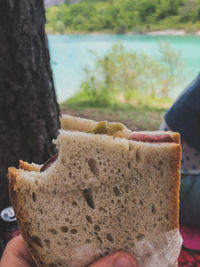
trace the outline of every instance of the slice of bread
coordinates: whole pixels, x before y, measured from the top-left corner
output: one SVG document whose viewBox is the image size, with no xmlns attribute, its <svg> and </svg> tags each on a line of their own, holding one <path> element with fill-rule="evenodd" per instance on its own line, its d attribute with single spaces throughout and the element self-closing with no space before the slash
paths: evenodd
<svg viewBox="0 0 200 267">
<path fill-rule="evenodd" d="M 174 142 L 168 143 L 158 143 L 138 142 L 106 135 L 72 131 L 61 130 L 59 136 L 55 142 L 59 151 L 58 156 L 52 164 L 41 172 L 39 166 L 21 162 L 19 169 L 11 167 L 8 174 L 10 186 L 10 198 L 16 214 L 21 232 L 28 246 L 30 252 L 39 266 L 46 266 L 81 267 L 86 266 L 103 255 L 119 250 L 123 250 L 133 253 L 135 245 L 138 241 L 178 228 L 179 199 L 180 161 L 181 150 L 180 145 Z"/>
</svg>

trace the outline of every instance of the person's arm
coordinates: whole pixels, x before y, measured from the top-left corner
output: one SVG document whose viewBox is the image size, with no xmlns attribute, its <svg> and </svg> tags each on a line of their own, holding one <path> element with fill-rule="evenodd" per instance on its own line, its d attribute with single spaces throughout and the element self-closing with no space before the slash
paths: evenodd
<svg viewBox="0 0 200 267">
<path fill-rule="evenodd" d="M 180 193 L 180 223 L 183 224 L 189 225 L 195 227 L 200 227 L 200 210 L 199 206 L 200 200 L 200 175 L 190 175 L 182 174 L 181 178 Z"/>
<path fill-rule="evenodd" d="M 0 263 L 0 267 L 37 267 L 30 255 L 25 245 L 25 243 L 22 237 L 18 236 L 13 239 L 8 243 L 4 252 Z M 90 267 L 136 267 L 138 266 L 136 261 L 134 257 L 128 253 L 122 251 L 118 251 L 102 258 L 89 266 Z"/>
<path fill-rule="evenodd" d="M 165 120 L 167 124 L 172 131 L 179 132 L 181 135 L 181 139 L 192 147 L 199 151 L 200 151 L 200 138 L 199 140 L 200 132 L 200 76 L 200 72 L 197 77 L 191 82 L 178 98 L 168 110 L 165 114 Z"/>
</svg>

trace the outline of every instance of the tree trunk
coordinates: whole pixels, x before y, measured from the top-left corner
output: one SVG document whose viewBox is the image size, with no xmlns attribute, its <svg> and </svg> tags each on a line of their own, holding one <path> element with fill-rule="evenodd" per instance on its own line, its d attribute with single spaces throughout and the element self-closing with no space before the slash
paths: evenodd
<svg viewBox="0 0 200 267">
<path fill-rule="evenodd" d="M 55 153 L 55 148 L 52 144 L 52 139 L 56 137 L 59 127 L 59 109 L 56 98 L 50 66 L 50 60 L 46 35 L 44 30 L 45 20 L 45 13 L 43 0 L 1 0 L 0 15 L 0 210 L 9 204 L 7 188 L 8 183 L 6 176 L 8 166 L 18 166 L 18 160 L 21 159 L 29 162 L 42 163 Z"/>
</svg>

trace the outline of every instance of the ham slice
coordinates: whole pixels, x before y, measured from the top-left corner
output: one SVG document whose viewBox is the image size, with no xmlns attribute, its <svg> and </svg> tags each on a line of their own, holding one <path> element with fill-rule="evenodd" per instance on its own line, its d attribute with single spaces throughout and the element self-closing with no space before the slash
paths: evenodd
<svg viewBox="0 0 200 267">
<path fill-rule="evenodd" d="M 147 142 L 154 143 L 165 142 L 169 142 L 169 143 L 173 142 L 172 138 L 167 134 L 160 135 L 156 135 L 140 134 L 133 134 L 130 139 L 136 141 Z"/>
</svg>

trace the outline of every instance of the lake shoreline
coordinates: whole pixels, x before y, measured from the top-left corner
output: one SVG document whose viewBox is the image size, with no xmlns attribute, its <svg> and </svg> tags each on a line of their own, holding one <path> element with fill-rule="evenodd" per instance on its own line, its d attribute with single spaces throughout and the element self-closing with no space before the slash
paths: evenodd
<svg viewBox="0 0 200 267">
<path fill-rule="evenodd" d="M 189 33 L 182 29 L 179 30 L 175 29 L 167 29 L 165 30 L 158 30 L 141 33 L 135 32 L 127 32 L 120 35 L 145 35 L 166 36 L 178 36 L 191 35 L 195 35 L 199 36 L 200 34 L 200 30 L 193 33 Z M 117 35 L 116 33 L 108 32 L 89 32 L 85 33 L 81 32 L 66 32 L 62 34 L 56 32 L 54 33 L 48 33 L 47 31 L 47 35 L 95 35 L 93 36 L 98 35 Z"/>
<path fill-rule="evenodd" d="M 200 35 L 200 31 L 199 31 L 192 33 L 188 33 L 184 30 L 180 29 L 181 30 L 168 29 L 164 30 L 158 30 L 141 33 L 133 32 L 128 32 L 123 35 L 141 35 L 139 34 L 144 35 L 158 35 L 162 36 L 167 35 L 165 36 L 170 35 L 174 36 L 191 35 Z M 109 33 L 95 32 L 91 32 L 87 34 L 92 35 L 107 34 L 111 34 Z"/>
<path fill-rule="evenodd" d="M 174 36 L 189 35 L 200 35 L 200 31 L 199 31 L 192 33 L 188 33 L 184 30 L 177 30 L 170 29 L 166 30 L 160 30 L 148 32 L 147 35 L 170 35 Z"/>
</svg>

